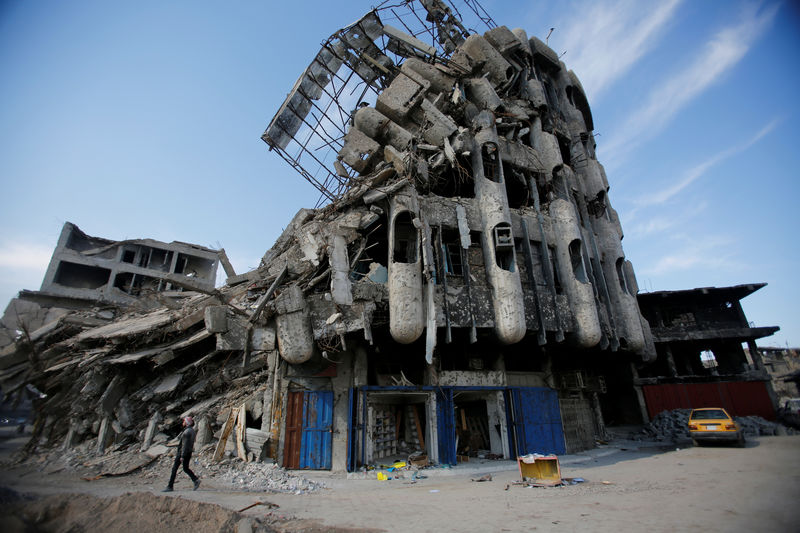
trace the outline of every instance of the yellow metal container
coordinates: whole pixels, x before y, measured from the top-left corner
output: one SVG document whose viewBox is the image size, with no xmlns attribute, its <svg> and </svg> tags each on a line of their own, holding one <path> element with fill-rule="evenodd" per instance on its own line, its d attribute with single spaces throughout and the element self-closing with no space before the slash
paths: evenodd
<svg viewBox="0 0 800 533">
<path fill-rule="evenodd" d="M 556 485 L 562 483 L 560 468 L 559 462 L 557 456 L 553 455 L 546 456 L 531 454 L 518 457 L 518 465 L 522 482 L 530 482 L 545 485 Z"/>
</svg>

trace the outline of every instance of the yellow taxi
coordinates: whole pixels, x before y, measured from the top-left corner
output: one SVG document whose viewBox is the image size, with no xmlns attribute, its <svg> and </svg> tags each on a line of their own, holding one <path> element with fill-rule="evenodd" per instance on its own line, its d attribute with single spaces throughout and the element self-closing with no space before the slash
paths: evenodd
<svg viewBox="0 0 800 533">
<path fill-rule="evenodd" d="M 733 442 L 740 446 L 744 446 L 745 440 L 742 428 L 723 408 L 701 408 L 692 410 L 688 422 L 688 426 L 691 438 L 695 445 L 706 442 Z"/>
</svg>

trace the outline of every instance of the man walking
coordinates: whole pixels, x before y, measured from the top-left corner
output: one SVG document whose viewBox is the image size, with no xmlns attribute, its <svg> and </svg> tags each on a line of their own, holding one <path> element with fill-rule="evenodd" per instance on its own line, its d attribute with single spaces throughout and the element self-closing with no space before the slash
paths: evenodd
<svg viewBox="0 0 800 533">
<path fill-rule="evenodd" d="M 193 490 L 197 490 L 200 485 L 200 481 L 189 467 L 196 434 L 194 427 L 194 422 L 192 417 L 188 416 L 183 419 L 183 427 L 185 428 L 179 436 L 179 442 L 169 481 L 167 487 L 161 492 L 169 492 L 173 491 L 173 487 L 179 465 L 182 463 L 184 472 L 191 478 L 194 487 Z"/>
</svg>

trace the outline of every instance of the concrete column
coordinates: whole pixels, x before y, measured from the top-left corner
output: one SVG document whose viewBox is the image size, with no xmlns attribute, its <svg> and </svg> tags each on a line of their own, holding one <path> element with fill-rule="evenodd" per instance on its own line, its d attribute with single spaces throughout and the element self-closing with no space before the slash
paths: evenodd
<svg viewBox="0 0 800 533">
<path fill-rule="evenodd" d="M 100 428 L 98 433 L 97 448 L 96 450 L 98 454 L 103 454 L 113 435 L 114 431 L 113 432 L 112 422 L 110 417 L 104 417 L 101 422 Z"/>
<path fill-rule="evenodd" d="M 337 375 L 332 380 L 332 387 L 334 394 L 332 440 L 332 457 L 331 470 L 337 472 L 345 472 L 347 467 L 347 454 L 349 407 L 349 389 L 353 384 L 353 375 L 351 363 L 355 356 L 349 350 L 338 354 L 341 361 L 337 366 Z"/>
<path fill-rule="evenodd" d="M 642 419 L 643 423 L 647 423 L 650 421 L 647 409 L 646 402 L 641 385 L 634 385 L 633 388 L 637 398 L 637 402 L 639 406 Z M 631 362 L 630 365 L 631 372 L 634 383 L 638 380 L 639 376 L 636 368 L 635 363 Z"/>
</svg>

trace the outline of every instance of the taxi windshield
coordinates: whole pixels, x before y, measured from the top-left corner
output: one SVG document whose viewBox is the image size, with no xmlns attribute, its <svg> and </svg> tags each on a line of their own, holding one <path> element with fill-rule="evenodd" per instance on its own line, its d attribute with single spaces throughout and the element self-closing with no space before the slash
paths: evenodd
<svg viewBox="0 0 800 533">
<path fill-rule="evenodd" d="M 728 419 L 728 417 L 724 411 L 720 409 L 711 409 L 707 410 L 698 410 L 692 412 L 691 418 L 695 420 L 722 419 Z"/>
</svg>

